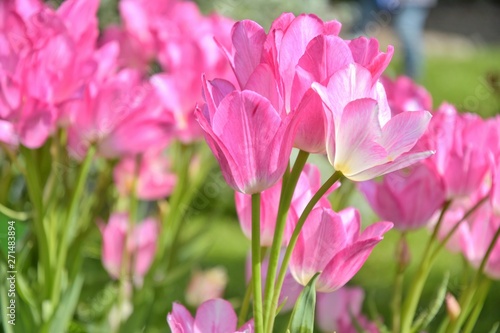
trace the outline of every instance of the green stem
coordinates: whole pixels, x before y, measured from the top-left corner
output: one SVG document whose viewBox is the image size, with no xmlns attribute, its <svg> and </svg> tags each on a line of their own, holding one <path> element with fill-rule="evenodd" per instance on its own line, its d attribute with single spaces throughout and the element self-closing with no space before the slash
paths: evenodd
<svg viewBox="0 0 500 333">
<path fill-rule="evenodd" d="M 5 152 L 7 154 L 13 165 L 15 165 L 18 169 L 23 175 L 26 175 L 26 169 L 20 164 L 18 159 L 11 149 L 5 143 L 1 142 L 0 141 L 0 146 Z M 29 149 L 25 149 L 26 151 Z"/>
<path fill-rule="evenodd" d="M 260 256 L 261 252 L 260 243 L 260 201 L 261 197 L 260 193 L 252 194 L 252 269 L 253 303 L 253 310 L 255 325 L 255 333 L 263 333 L 263 317 L 261 275 L 261 260 Z"/>
<path fill-rule="evenodd" d="M 269 324 L 270 322 L 269 328 L 266 332 L 273 332 L 274 318 L 276 315 L 277 308 L 280 294 L 292 252 L 298 239 L 298 237 L 307 218 L 317 203 L 323 196 L 341 177 L 342 173 L 336 170 L 332 175 L 321 187 L 311 199 L 305 208 L 297 222 L 296 226 L 293 232 L 286 250 L 280 269 L 276 283 L 270 311 Z"/>
<path fill-rule="evenodd" d="M 453 227 L 444 238 L 437 246 L 433 254 L 432 255 L 432 260 L 435 260 L 436 257 L 439 253 L 444 247 L 459 227 L 461 224 L 463 222 L 470 217 L 470 215 L 474 213 L 481 205 L 489 199 L 489 196 L 487 195 L 480 200 L 470 209 L 464 215 Z"/>
<path fill-rule="evenodd" d="M 401 316 L 401 307 L 403 286 L 404 278 L 404 274 L 406 267 L 406 256 L 404 247 L 406 246 L 406 233 L 401 231 L 401 237 L 396 250 L 397 263 L 395 279 L 394 286 L 394 290 L 392 302 L 392 309 L 393 313 L 392 320 L 392 329 L 393 333 L 398 333 L 400 328 Z"/>
<path fill-rule="evenodd" d="M 55 274 L 53 282 L 54 289 L 52 291 L 52 303 L 54 307 L 57 304 L 61 290 L 61 279 L 68 252 L 69 233 L 74 230 L 74 221 L 77 210 L 85 185 L 92 161 L 96 151 L 95 146 L 90 146 L 88 150 L 79 172 L 75 189 L 72 195 L 66 219 L 61 225 L 61 238 L 58 249 L 59 255 L 56 265 Z"/>
<path fill-rule="evenodd" d="M 280 253 L 283 241 L 284 233 L 286 225 L 286 221 L 289 209 L 298 180 L 309 156 L 309 153 L 301 150 L 298 155 L 290 174 L 283 180 L 277 217 L 273 240 L 269 260 L 268 273 L 267 273 L 265 289 L 264 312 L 264 320 L 266 331 L 270 324 L 270 321 L 275 320 L 271 316 L 270 308 L 272 304 L 272 299 L 274 295 L 274 285 L 277 273 Z"/>
<path fill-rule="evenodd" d="M 491 279 L 485 278 L 480 285 L 478 291 L 478 296 L 473 310 L 466 323 L 464 328 L 463 333 L 471 333 L 474 327 L 481 312 L 491 284 Z"/>
<path fill-rule="evenodd" d="M 0 205 L 0 213 L 1 213 L 10 218 L 13 219 L 21 221 L 26 221 L 30 216 L 30 214 L 26 212 L 18 212 L 11 209 L 1 204 Z"/>
<path fill-rule="evenodd" d="M 449 200 L 444 203 L 438 221 L 435 226 L 432 234 L 427 244 L 420 264 L 411 284 L 410 290 L 401 308 L 401 326 L 400 333 L 408 333 L 410 332 L 416 309 L 425 283 L 431 268 L 433 262 L 432 249 L 433 245 L 437 240 L 437 236 L 445 214 L 451 204 L 451 200 Z"/>
<path fill-rule="evenodd" d="M 46 287 L 42 288 L 45 292 L 44 297 L 50 296 L 52 289 L 51 262 L 49 254 L 49 249 L 47 236 L 44 224 L 44 220 L 42 194 L 39 174 L 38 173 L 37 163 L 34 151 L 22 146 L 20 149 L 25 161 L 25 165 L 28 166 L 24 171 L 29 196 L 34 208 L 33 213 L 33 221 L 40 258 L 40 266 L 43 272 L 44 280 L 42 284 Z"/>
<path fill-rule="evenodd" d="M 253 285 L 250 283 L 247 287 L 244 297 L 243 301 L 238 318 L 238 327 L 241 327 L 246 321 L 248 314 L 250 301 L 252 294 L 253 289 Z"/>
<path fill-rule="evenodd" d="M 470 311 L 471 304 L 481 280 L 483 276 L 484 270 L 486 266 L 490 256 L 492 252 L 495 247 L 496 243 L 500 236 L 500 226 L 496 231 L 482 260 L 478 270 L 475 275 L 473 282 L 469 285 L 460 301 L 461 310 L 460 314 L 456 320 L 451 322 L 448 327 L 447 332 L 452 333 L 458 332 L 468 315 Z"/>
<path fill-rule="evenodd" d="M 190 194 L 192 189 L 189 186 L 189 166 L 192 156 L 192 147 L 181 144 L 178 148 L 178 159 L 180 162 L 178 165 L 177 174 L 178 176 L 175 188 L 170 199 L 170 210 L 163 222 L 164 227 L 168 222 L 169 229 L 169 233 L 162 232 L 160 242 L 164 251 L 167 245 L 169 246 L 166 263 L 167 273 L 173 267 L 176 254 L 177 244 L 181 228 L 180 228 L 182 219 L 184 212 L 181 208 L 183 203 L 186 204 L 188 193 Z M 165 236 L 169 235 L 168 242 Z"/>
</svg>

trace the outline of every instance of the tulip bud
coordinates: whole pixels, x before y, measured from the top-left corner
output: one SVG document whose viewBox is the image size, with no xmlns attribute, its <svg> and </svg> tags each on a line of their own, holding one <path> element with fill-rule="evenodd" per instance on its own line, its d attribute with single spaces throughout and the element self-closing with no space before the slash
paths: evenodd
<svg viewBox="0 0 500 333">
<path fill-rule="evenodd" d="M 222 297 L 223 293 L 228 281 L 227 273 L 225 269 L 221 267 L 216 267 L 203 271 L 197 269 L 192 276 L 186 292 L 186 300 L 188 304 L 194 307 L 198 307 L 203 303 L 208 300 Z"/>
<path fill-rule="evenodd" d="M 460 306 L 456 299 L 451 293 L 447 293 L 446 298 L 446 309 L 449 317 L 451 321 L 454 321 L 459 317 L 461 310 Z"/>
</svg>

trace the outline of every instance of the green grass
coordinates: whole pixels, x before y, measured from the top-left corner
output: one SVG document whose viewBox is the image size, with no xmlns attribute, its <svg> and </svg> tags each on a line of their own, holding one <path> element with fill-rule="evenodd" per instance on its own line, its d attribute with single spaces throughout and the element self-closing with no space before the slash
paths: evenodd
<svg viewBox="0 0 500 333">
<path fill-rule="evenodd" d="M 492 75 L 500 76 L 500 46 L 491 46 L 478 49 L 474 52 L 465 56 L 449 55 L 451 56 L 431 56 L 426 59 L 425 72 L 420 83 L 431 93 L 433 100 L 434 108 L 438 107 L 442 102 L 448 102 L 453 104 L 461 111 L 478 113 L 485 117 L 491 116 L 500 113 L 500 93 L 498 84 L 496 92 L 488 81 L 488 77 Z M 401 72 L 402 65 L 400 59 L 397 58 L 393 60 L 386 73 L 393 76 Z"/>
</svg>

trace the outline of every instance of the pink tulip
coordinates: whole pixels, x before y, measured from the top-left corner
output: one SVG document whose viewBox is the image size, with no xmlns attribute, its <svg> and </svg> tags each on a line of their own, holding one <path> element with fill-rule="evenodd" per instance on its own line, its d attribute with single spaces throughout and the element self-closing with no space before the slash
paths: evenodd
<svg viewBox="0 0 500 333">
<path fill-rule="evenodd" d="M 104 267 L 113 278 L 118 279 L 121 275 L 123 264 L 128 268 L 128 274 L 132 274 L 134 281 L 138 284 L 142 284 L 142 277 L 147 273 L 155 255 L 158 230 L 158 223 L 153 219 L 149 218 L 134 226 L 130 226 L 129 216 L 125 213 L 115 213 L 110 216 L 109 222 L 105 225 L 101 225 L 101 231 L 103 239 L 102 252 L 102 259 Z M 126 252 L 129 262 L 125 263 L 123 258 Z M 131 228 L 130 232 L 127 228 Z"/>
<path fill-rule="evenodd" d="M 356 287 L 343 287 L 332 293 L 317 293 L 316 312 L 316 321 L 320 329 L 325 332 L 331 332 L 354 333 L 358 332 L 352 318 L 362 327 L 364 332 L 374 333 L 378 333 L 379 331 L 376 325 L 368 321 L 361 313 L 362 304 L 364 297 L 364 292 L 362 288 Z"/>
<path fill-rule="evenodd" d="M 311 164 L 306 164 L 303 171 L 300 176 L 292 198 L 292 202 L 288 216 L 285 230 L 284 245 L 286 245 L 292 233 L 298 219 L 309 201 L 321 186 L 321 182 L 319 169 L 315 166 Z M 273 241 L 282 185 L 281 180 L 275 185 L 261 192 L 261 214 L 260 218 L 261 228 L 261 246 L 271 247 Z M 245 235 L 250 239 L 251 237 L 251 195 L 236 192 L 235 195 L 236 208 L 240 224 Z M 317 207 L 331 207 L 327 197 L 323 197 L 317 205 Z"/>
<path fill-rule="evenodd" d="M 74 101 L 70 107 L 73 111 L 67 111 L 75 117 L 71 120 L 69 132 L 69 143 L 71 151 L 78 156 L 83 156 L 89 144 L 97 144 L 99 153 L 106 157 L 116 157 L 128 154 L 132 155 L 144 152 L 152 147 L 165 146 L 171 138 L 172 119 L 170 115 L 162 113 L 161 107 L 155 92 L 149 84 L 140 81 L 139 73 L 132 70 L 123 70 L 116 75 L 111 77 L 103 82 L 90 83 L 83 99 Z"/>
<path fill-rule="evenodd" d="M 424 133 L 431 118 L 430 112 L 424 111 L 406 112 L 391 118 L 390 110 L 387 104 L 383 87 L 378 83 L 372 85 L 372 76 L 368 70 L 358 65 L 351 65 L 331 76 L 327 87 L 317 83 L 313 83 L 313 89 L 317 91 L 321 98 L 325 107 L 327 142 L 327 155 L 335 170 L 342 172 L 348 178 L 355 181 L 368 180 L 381 175 L 403 168 L 431 155 L 433 151 L 409 152 Z"/>
<path fill-rule="evenodd" d="M 428 91 L 422 86 L 416 84 L 411 78 L 404 76 L 399 76 L 393 80 L 384 76 L 380 79 L 384 86 L 391 111 L 393 116 L 406 111 L 432 110 L 432 97 Z"/>
<path fill-rule="evenodd" d="M 19 141 L 29 148 L 39 148 L 57 127 L 61 114 L 60 107 L 71 100 L 81 98 L 81 92 L 95 71 L 96 63 L 92 57 L 98 32 L 96 14 L 98 5 L 97 1 L 71 0 L 66 2 L 56 11 L 37 1 L 13 1 L 2 6 L 0 10 L 0 79 L 2 93 L 0 93 L 0 117 L 12 123 Z"/>
<path fill-rule="evenodd" d="M 494 215 L 491 209 L 488 205 L 483 205 L 463 226 L 459 231 L 459 239 L 461 251 L 474 268 L 478 268 L 484 257 L 488 248 L 493 240 L 494 235 L 500 227 L 500 218 Z M 494 279 L 500 279 L 500 240 L 497 240 L 486 264 L 484 270 L 487 275 Z"/>
<path fill-rule="evenodd" d="M 137 157 L 126 157 L 114 168 L 114 180 L 120 194 L 125 196 L 130 195 L 133 189 L 134 180 L 137 176 L 136 185 L 136 194 L 139 199 L 148 200 L 156 200 L 164 198 L 170 195 L 176 183 L 177 176 L 171 172 L 170 162 L 163 153 L 163 149 L 153 149 L 147 151 L 140 159 L 139 172 L 136 171 L 136 161 Z"/>
<path fill-rule="evenodd" d="M 18 137 L 17 136 L 11 123 L 6 121 L 0 120 L 0 142 L 6 143 L 10 146 L 16 147 L 19 143 Z"/>
<path fill-rule="evenodd" d="M 490 202 L 493 212 L 493 214 L 500 217 L 500 155 L 497 159 L 496 165 L 492 168 L 493 172 L 493 176 L 492 187 L 490 197 Z"/>
<path fill-rule="evenodd" d="M 296 281 L 305 286 L 317 272 L 321 272 L 316 283 L 316 290 L 320 292 L 332 292 L 345 285 L 360 269 L 377 243 L 381 241 L 385 232 L 392 228 L 393 224 L 389 222 L 381 222 L 373 224 L 360 233 L 360 214 L 353 208 L 348 208 L 338 213 L 326 208 L 316 208 L 311 213 L 300 234 L 296 245 L 292 253 L 290 264 L 290 270 Z"/>
<path fill-rule="evenodd" d="M 402 230 L 415 229 L 425 226 L 433 215 L 443 204 L 445 200 L 445 189 L 441 178 L 431 163 L 419 163 L 408 168 L 396 171 L 385 175 L 382 181 L 372 180 L 360 183 L 359 187 L 367 199 L 373 210 L 383 219 L 394 223 L 395 228 Z"/>
<path fill-rule="evenodd" d="M 249 194 L 261 192 L 275 184 L 283 175 L 287 167 L 299 118 L 294 114 L 281 116 L 268 99 L 251 90 L 236 91 L 228 81 L 216 80 L 209 82 L 204 80 L 204 94 L 206 102 L 202 109 L 196 109 L 196 116 L 203 130 L 207 141 L 212 151 L 219 162 L 226 182 L 235 190 Z"/>
<path fill-rule="evenodd" d="M 470 114 L 459 114 L 453 106 L 445 103 L 441 105 L 430 124 L 427 139 L 430 148 L 436 151 L 436 155 L 432 157 L 429 161 L 435 164 L 438 171 L 443 178 L 446 188 L 447 198 L 455 198 L 468 196 L 479 188 L 490 170 L 492 148 L 490 140 L 493 129 L 491 125 L 483 120 L 478 115 Z"/>
<path fill-rule="evenodd" d="M 213 299 L 203 303 L 198 309 L 194 318 L 185 307 L 178 303 L 174 303 L 172 311 L 167 316 L 167 321 L 172 333 L 253 333 L 253 322 L 251 321 L 243 325 L 241 328 L 237 329 L 237 316 L 232 306 L 228 301 L 221 299 Z"/>
<path fill-rule="evenodd" d="M 284 13 L 272 23 L 268 35 L 262 27 L 253 21 L 245 20 L 235 24 L 232 31 L 232 47 L 226 51 L 241 89 L 253 90 L 269 99 L 275 108 L 282 113 L 299 112 L 304 114 L 294 141 L 296 147 L 312 153 L 325 153 L 326 120 L 322 108 L 322 103 L 317 93 L 311 89 L 311 83 L 316 82 L 326 85 L 332 75 L 349 65 L 354 65 L 364 68 L 370 75 L 370 85 L 374 85 L 381 73 L 387 66 L 394 51 L 391 46 L 386 53 L 379 51 L 378 42 L 374 39 L 359 38 L 351 41 L 346 41 L 338 37 L 341 26 L 337 21 L 324 22 L 316 16 L 303 14 L 296 17 L 290 13 Z M 341 92 L 349 87 L 336 87 Z"/>
</svg>

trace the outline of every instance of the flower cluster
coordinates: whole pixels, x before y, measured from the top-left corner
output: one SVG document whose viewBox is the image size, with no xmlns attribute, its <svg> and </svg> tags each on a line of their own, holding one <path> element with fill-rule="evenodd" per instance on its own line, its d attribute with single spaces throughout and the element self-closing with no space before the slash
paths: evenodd
<svg viewBox="0 0 500 333">
<path fill-rule="evenodd" d="M 477 115 L 458 113 L 453 105 L 444 103 L 433 111 L 431 94 L 404 76 L 392 79 L 382 76 L 394 53 L 392 45 L 381 51 L 377 39 L 361 37 L 350 40 L 340 37 L 341 23 L 323 20 L 313 14 L 282 13 L 267 30 L 252 20 L 235 21 L 216 14 L 203 14 L 194 2 L 179 0 L 121 0 L 117 6 L 121 24 L 98 27 L 99 0 L 67 0 L 55 8 L 39 0 L 10 0 L 0 3 L 0 162 L 1 177 L 0 214 L 24 223 L 17 272 L 24 331 L 63 332 L 73 326 L 84 331 L 136 332 L 149 330 L 156 317 L 173 332 L 268 333 L 276 330 L 275 317 L 292 309 L 288 331 L 313 331 L 315 325 L 324 331 L 355 332 L 386 332 L 382 317 L 368 318 L 362 314 L 363 289 L 346 285 L 358 272 L 393 225 L 402 235 L 397 251 L 392 331 L 406 333 L 424 330 L 437 310 L 427 311 L 423 319 L 414 320 L 422 289 L 436 256 L 444 248 L 463 254 L 476 274 L 458 301 L 447 295 L 450 316 L 441 327 L 455 333 L 465 326 L 471 329 L 486 297 L 489 279 L 500 279 L 500 118 L 483 119 Z M 233 288 L 235 274 L 226 267 L 205 267 L 211 244 L 225 241 L 222 231 L 207 232 L 213 214 L 226 208 L 212 205 L 225 190 L 234 191 L 235 211 L 227 208 L 226 217 L 239 225 L 250 244 L 245 277 L 240 282 L 241 300 L 223 293 L 227 284 Z M 403 298 L 403 280 L 410 258 L 406 234 L 423 226 L 433 230 L 408 294 Z M 347 198 L 357 188 L 382 221 L 363 226 L 359 210 Z M 228 189 L 216 178 L 216 161 Z M 446 284 L 437 300 L 444 303 Z M 183 283 L 191 272 L 191 283 Z"/>
</svg>

